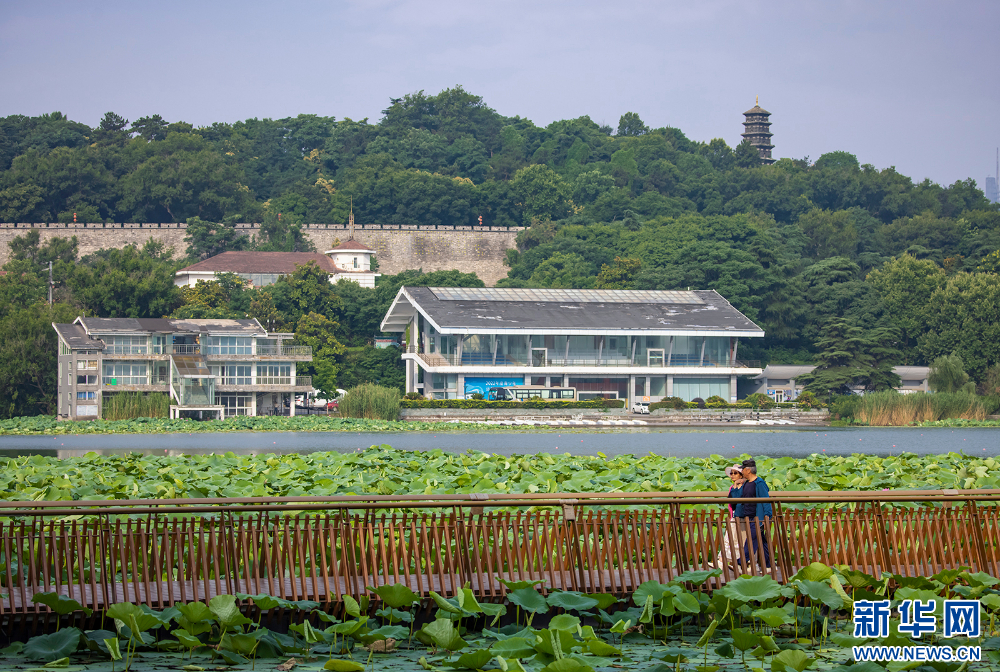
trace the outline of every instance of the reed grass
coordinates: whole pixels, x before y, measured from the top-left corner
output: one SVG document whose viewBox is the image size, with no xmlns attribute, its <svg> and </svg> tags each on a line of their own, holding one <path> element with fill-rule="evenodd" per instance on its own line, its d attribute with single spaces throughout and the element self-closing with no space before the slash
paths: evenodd
<svg viewBox="0 0 1000 672">
<path fill-rule="evenodd" d="M 400 407 L 400 393 L 398 388 L 383 387 L 372 383 L 366 383 L 350 389 L 345 396 L 339 403 L 339 411 L 342 417 L 387 420 L 398 420 Z"/>
<path fill-rule="evenodd" d="M 122 392 L 111 395 L 103 404 L 103 420 L 126 420 L 141 417 L 165 418 L 169 416 L 170 396 L 163 393 Z"/>
<path fill-rule="evenodd" d="M 839 400 L 838 409 L 842 417 L 852 417 L 871 426 L 903 426 L 918 422 L 934 421 L 954 418 L 970 420 L 985 420 L 989 410 L 983 398 L 967 393 L 929 393 L 921 392 L 904 395 L 891 390 L 866 394 L 852 399 Z"/>
</svg>

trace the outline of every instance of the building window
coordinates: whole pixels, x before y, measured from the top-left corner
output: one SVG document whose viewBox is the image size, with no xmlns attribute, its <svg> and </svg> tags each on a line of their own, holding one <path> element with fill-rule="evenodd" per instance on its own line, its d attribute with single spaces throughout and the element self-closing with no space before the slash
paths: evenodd
<svg viewBox="0 0 1000 672">
<path fill-rule="evenodd" d="M 96 391 L 77 391 L 77 400 L 92 400 L 96 399 Z"/>
<path fill-rule="evenodd" d="M 292 368 L 290 364 L 257 364 L 257 385 L 291 385 L 291 370 Z"/>
<path fill-rule="evenodd" d="M 707 399 L 712 396 L 719 396 L 725 399 L 730 399 L 729 378 L 686 378 L 674 377 L 673 394 L 686 401 L 690 401 L 696 398 Z"/>
<path fill-rule="evenodd" d="M 79 405 L 76 407 L 77 411 L 76 414 L 78 416 L 98 416 L 98 405 L 94 404 L 88 404 L 86 405 Z"/>
<path fill-rule="evenodd" d="M 98 368 L 98 360 L 77 360 L 77 370 L 82 371 L 92 370 L 96 371 Z"/>
<path fill-rule="evenodd" d="M 155 354 L 165 354 L 167 351 L 166 345 L 167 341 L 167 337 L 162 335 L 154 335 L 153 338 L 152 352 Z"/>
<path fill-rule="evenodd" d="M 147 354 L 147 336 L 108 336 L 103 338 L 106 344 L 105 353 L 110 354 Z"/>
<path fill-rule="evenodd" d="M 353 267 L 356 269 L 360 268 L 359 267 L 358 257 L 354 257 L 353 260 Z"/>
<path fill-rule="evenodd" d="M 213 374 L 220 377 L 220 385 L 252 385 L 252 365 L 220 365 L 218 366 L 212 366 Z"/>
<path fill-rule="evenodd" d="M 252 407 L 252 397 L 248 395 L 222 394 L 215 394 L 215 404 L 224 406 L 224 417 L 228 418 L 240 415 L 249 415 Z"/>
<path fill-rule="evenodd" d="M 203 340 L 203 353 L 207 355 L 252 355 L 253 351 L 252 338 L 244 337 L 216 336 L 206 336 Z"/>
<path fill-rule="evenodd" d="M 61 341 L 60 342 L 60 355 L 70 355 L 72 351 L 71 350 L 66 344 Z"/>
<path fill-rule="evenodd" d="M 77 385 L 97 385 L 97 374 L 93 375 L 77 375 Z"/>
<path fill-rule="evenodd" d="M 102 381 L 104 385 L 118 386 L 125 385 L 143 385 L 148 384 L 147 369 L 147 364 L 121 362 L 104 363 L 103 370 Z"/>
</svg>

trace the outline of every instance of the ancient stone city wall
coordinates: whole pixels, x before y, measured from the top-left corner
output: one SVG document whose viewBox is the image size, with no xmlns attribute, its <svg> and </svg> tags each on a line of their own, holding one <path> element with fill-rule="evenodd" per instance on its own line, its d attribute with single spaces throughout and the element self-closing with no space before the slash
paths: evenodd
<svg viewBox="0 0 1000 672">
<path fill-rule="evenodd" d="M 355 227 L 355 239 L 375 249 L 380 273 L 391 275 L 410 269 L 421 269 L 426 272 L 445 270 L 475 271 L 487 285 L 492 286 L 508 272 L 503 263 L 507 250 L 513 248 L 519 228 L 483 227 L 385 226 L 367 225 Z M 10 255 L 9 242 L 33 228 L 40 231 L 42 243 L 55 236 L 78 238 L 80 257 L 104 248 L 119 248 L 129 244 L 141 246 L 151 239 L 158 239 L 181 255 L 185 250 L 186 224 L 114 223 L 52 223 L 46 224 L 0 223 L 0 265 L 5 264 Z M 350 237 L 346 225 L 304 224 L 307 236 L 320 252 L 327 250 Z M 248 235 L 258 235 L 259 224 L 237 224 Z"/>
</svg>

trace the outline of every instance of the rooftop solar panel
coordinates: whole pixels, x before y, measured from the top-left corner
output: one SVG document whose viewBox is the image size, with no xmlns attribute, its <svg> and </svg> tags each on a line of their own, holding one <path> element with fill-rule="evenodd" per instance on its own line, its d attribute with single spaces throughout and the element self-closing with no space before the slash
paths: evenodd
<svg viewBox="0 0 1000 672">
<path fill-rule="evenodd" d="M 552 289 L 436 287 L 428 289 L 440 300 L 445 301 L 541 302 L 593 303 L 672 304 L 704 304 L 703 300 L 693 291 L 663 290 L 620 290 L 598 289 Z"/>
</svg>

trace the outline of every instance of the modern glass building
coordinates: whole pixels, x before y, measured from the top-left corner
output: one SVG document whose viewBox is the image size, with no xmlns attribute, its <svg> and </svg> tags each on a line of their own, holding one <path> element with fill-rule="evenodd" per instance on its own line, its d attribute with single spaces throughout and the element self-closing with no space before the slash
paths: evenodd
<svg viewBox="0 0 1000 672">
<path fill-rule="evenodd" d="M 740 338 L 763 338 L 764 332 L 714 290 L 692 291 L 594 290 L 402 287 L 380 326 L 384 332 L 403 332 L 405 341 L 406 390 L 437 398 L 460 398 L 495 387 L 518 385 L 577 388 L 580 399 L 599 397 L 655 401 L 672 395 L 688 400 L 716 395 L 735 402 L 737 375 L 759 376 L 759 363 L 737 359 Z"/>
<path fill-rule="evenodd" d="M 289 412 L 294 415 L 294 395 L 312 391 L 311 377 L 296 375 L 296 363 L 312 361 L 312 348 L 295 344 L 292 333 L 267 333 L 255 319 L 231 320 L 187 320 L 78 317 L 72 324 L 53 324 L 59 340 L 58 371 L 58 416 L 69 420 L 102 417 L 104 402 L 113 395 L 123 392 L 158 392 L 170 394 L 172 417 L 190 416 L 227 418 L 237 415 L 259 415 Z"/>
</svg>

